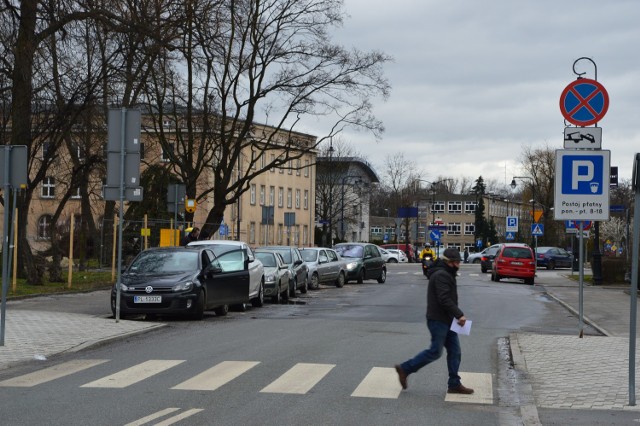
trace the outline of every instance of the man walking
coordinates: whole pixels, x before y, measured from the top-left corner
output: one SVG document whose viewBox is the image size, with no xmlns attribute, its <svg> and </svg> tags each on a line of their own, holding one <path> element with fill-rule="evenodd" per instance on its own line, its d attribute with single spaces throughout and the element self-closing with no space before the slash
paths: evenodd
<svg viewBox="0 0 640 426">
<path fill-rule="evenodd" d="M 448 383 L 448 393 L 472 394 L 475 390 L 463 386 L 458 372 L 461 361 L 461 349 L 457 333 L 449 329 L 455 317 L 460 326 L 464 326 L 466 319 L 463 313 L 458 306 L 458 301 L 456 275 L 459 268 L 461 259 L 459 251 L 454 248 L 447 248 L 428 273 L 429 280 L 427 298 L 427 325 L 431 334 L 431 346 L 418 354 L 413 358 L 395 366 L 402 388 L 406 390 L 408 376 L 441 357 L 444 347 L 447 351 L 447 364 L 449 376 Z"/>
</svg>

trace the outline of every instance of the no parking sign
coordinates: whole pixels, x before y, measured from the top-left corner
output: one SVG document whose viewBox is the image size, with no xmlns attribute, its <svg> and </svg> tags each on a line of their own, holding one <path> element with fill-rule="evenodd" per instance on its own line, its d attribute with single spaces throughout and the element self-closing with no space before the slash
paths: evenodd
<svg viewBox="0 0 640 426">
<path fill-rule="evenodd" d="M 577 126 L 589 126 L 596 123 L 603 118 L 608 109 L 609 103 L 609 99 L 607 91 L 601 84 L 594 80 L 582 78 L 578 78 L 567 86 L 563 91 L 560 98 L 560 107 L 562 114 L 567 121 Z"/>
</svg>

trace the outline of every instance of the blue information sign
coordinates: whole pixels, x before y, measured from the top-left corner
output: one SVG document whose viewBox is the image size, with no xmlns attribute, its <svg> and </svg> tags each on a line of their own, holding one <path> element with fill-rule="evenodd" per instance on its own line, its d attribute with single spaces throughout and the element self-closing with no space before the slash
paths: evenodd
<svg viewBox="0 0 640 426">
<path fill-rule="evenodd" d="M 441 237 L 441 235 L 439 231 L 437 230 L 434 230 L 430 231 L 430 236 L 431 240 L 435 241 L 439 241 Z"/>
</svg>

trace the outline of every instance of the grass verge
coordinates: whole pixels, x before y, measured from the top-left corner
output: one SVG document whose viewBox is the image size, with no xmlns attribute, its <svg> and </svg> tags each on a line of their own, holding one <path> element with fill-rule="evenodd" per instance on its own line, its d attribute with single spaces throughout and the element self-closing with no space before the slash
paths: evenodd
<svg viewBox="0 0 640 426">
<path fill-rule="evenodd" d="M 75 293 L 110 288 L 113 284 L 111 271 L 95 271 L 89 270 L 87 271 L 78 271 L 73 273 L 71 286 L 69 286 L 67 278 L 68 276 L 67 272 L 63 273 L 64 282 L 49 282 L 45 276 L 44 285 L 33 285 L 27 284 L 25 279 L 17 279 L 14 292 L 12 279 L 8 284 L 7 299 L 50 294 Z"/>
</svg>

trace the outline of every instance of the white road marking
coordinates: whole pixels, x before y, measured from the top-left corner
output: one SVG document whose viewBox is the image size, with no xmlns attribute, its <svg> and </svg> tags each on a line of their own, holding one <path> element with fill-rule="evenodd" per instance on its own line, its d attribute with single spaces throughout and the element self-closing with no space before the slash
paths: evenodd
<svg viewBox="0 0 640 426">
<path fill-rule="evenodd" d="M 397 399 L 402 389 L 398 381 L 397 374 L 394 368 L 373 367 L 369 373 L 350 396 L 357 397 L 380 398 L 393 399 Z"/>
<path fill-rule="evenodd" d="M 202 411 L 204 410 L 202 409 L 191 409 L 182 413 L 155 424 L 155 426 L 168 426 L 178 422 L 179 421 L 189 417 Z"/>
<path fill-rule="evenodd" d="M 394 273 L 397 275 L 405 275 L 409 273 L 406 271 L 400 271 L 398 272 Z"/>
<path fill-rule="evenodd" d="M 493 404 L 492 376 L 488 373 L 481 373 L 459 372 L 462 383 L 465 387 L 474 388 L 474 393 L 470 395 L 456 394 L 451 394 L 447 393 L 445 399 L 446 402 L 458 402 L 484 404 Z"/>
<path fill-rule="evenodd" d="M 180 408 L 171 407 L 157 412 L 142 418 L 136 421 L 127 424 L 124 426 L 140 426 L 150 422 L 158 418 L 162 417 L 166 415 L 180 410 Z"/>
<path fill-rule="evenodd" d="M 111 388 L 124 388 L 141 381 L 184 362 L 184 360 L 150 360 L 119 372 L 83 385 L 80 387 Z"/>
<path fill-rule="evenodd" d="M 215 390 L 239 376 L 259 364 L 259 362 L 247 361 L 224 361 L 190 379 L 175 386 L 171 389 L 186 390 Z"/>
<path fill-rule="evenodd" d="M 95 359 L 93 360 L 76 360 L 67 362 L 37 371 L 0 382 L 0 386 L 15 387 L 31 387 L 57 379 L 92 367 L 110 361 L 108 360 L 101 360 Z"/>
<path fill-rule="evenodd" d="M 293 367 L 259 392 L 266 393 L 304 394 L 305 394 L 323 378 L 327 374 L 336 366 L 333 364 L 324 364 L 298 363 Z"/>
</svg>

